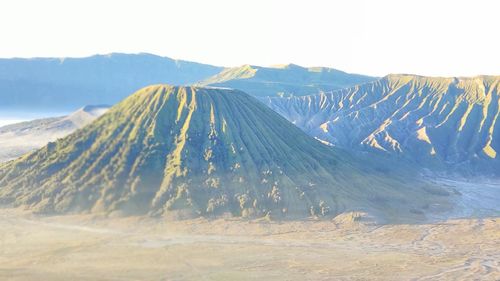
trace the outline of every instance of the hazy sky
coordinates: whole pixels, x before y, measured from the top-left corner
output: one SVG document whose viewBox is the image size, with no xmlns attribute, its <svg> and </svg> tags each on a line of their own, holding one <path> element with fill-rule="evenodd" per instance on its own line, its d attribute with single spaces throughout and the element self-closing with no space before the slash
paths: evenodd
<svg viewBox="0 0 500 281">
<path fill-rule="evenodd" d="M 64 0 L 7 0 L 0 2 L 0 57 L 67 56 L 88 56 L 96 53 L 125 52 L 129 53 L 146 52 L 176 58 L 226 66 L 246 64 L 267 65 L 293 63 L 309 66 L 328 66 L 348 71 L 381 76 L 390 73 L 409 73 L 452 76 L 486 74 L 500 75 L 500 0 L 411 0 L 347 0 L 343 1 L 323 0 L 250 0 L 246 1 L 226 0 L 131 1 L 127 0 L 72 1 Z"/>
</svg>

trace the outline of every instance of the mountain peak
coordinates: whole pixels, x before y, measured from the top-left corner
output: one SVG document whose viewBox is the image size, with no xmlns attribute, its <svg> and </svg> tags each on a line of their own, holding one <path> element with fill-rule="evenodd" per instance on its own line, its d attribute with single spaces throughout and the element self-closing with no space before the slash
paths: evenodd
<svg viewBox="0 0 500 281">
<path fill-rule="evenodd" d="M 301 193 L 296 188 L 306 188 L 309 184 L 322 185 L 331 175 L 326 171 L 335 167 L 336 156 L 326 147 L 307 136 L 294 126 L 250 96 L 240 91 L 210 88 L 154 85 L 142 89 L 111 109 L 95 122 L 79 131 L 30 155 L 0 167 L 0 197 L 4 198 L 23 193 L 22 200 L 15 202 L 42 211 L 54 212 L 73 211 L 119 211 L 129 213 L 165 214 L 175 210 L 185 215 L 206 215 L 228 212 L 238 215 L 264 215 L 270 212 L 281 214 L 285 212 L 292 215 L 306 214 L 318 199 L 309 197 L 300 204 L 295 204 Z M 20 168 L 29 163 L 29 167 L 37 167 L 36 175 L 31 169 Z"/>
<path fill-rule="evenodd" d="M 71 135 L 17 160 L 0 165 L 0 199 L 43 212 L 118 212 L 122 214 L 148 214 L 180 217 L 209 216 L 230 213 L 237 216 L 260 216 L 269 215 L 282 217 L 331 216 L 349 209 L 377 209 L 370 201 L 380 196 L 392 201 L 393 205 L 387 203 L 377 211 L 386 214 L 395 213 L 389 210 L 412 207 L 421 208 L 431 200 L 428 194 L 422 194 L 422 186 L 416 183 L 404 190 L 404 194 L 412 194 L 412 202 L 401 204 L 400 183 L 396 184 L 373 171 L 365 174 L 354 168 L 357 164 L 348 156 L 316 141 L 254 98 L 240 91 L 213 88 L 154 85 L 142 89 L 112 108 L 96 121 Z M 369 189 L 366 184 L 377 185 L 376 189 Z"/>
<path fill-rule="evenodd" d="M 248 65 L 232 68 L 227 68 L 218 74 L 200 82 L 200 85 L 208 85 L 239 89 L 258 97 L 282 95 L 304 95 L 316 93 L 320 91 L 330 91 L 371 81 L 376 78 L 359 75 L 346 73 L 335 69 L 323 67 L 315 67 L 307 68 L 293 64 L 279 66 L 264 67 Z"/>
</svg>

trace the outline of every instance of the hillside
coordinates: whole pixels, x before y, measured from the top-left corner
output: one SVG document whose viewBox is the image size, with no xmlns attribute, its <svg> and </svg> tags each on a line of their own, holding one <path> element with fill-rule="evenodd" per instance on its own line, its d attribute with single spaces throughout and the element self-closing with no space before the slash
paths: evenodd
<svg viewBox="0 0 500 281">
<path fill-rule="evenodd" d="M 424 168 L 441 171 L 459 172 L 465 175 L 478 174 L 500 174 L 500 162 L 497 154 L 500 150 L 500 125 L 498 121 L 500 100 L 500 77 L 482 76 L 467 78 L 434 78 L 409 75 L 390 75 L 377 81 L 347 89 L 302 97 L 270 98 L 265 101 L 269 106 L 312 136 L 337 146 L 352 150 L 375 151 L 398 156 L 420 164 Z"/>
<path fill-rule="evenodd" d="M 19 157 L 26 153 L 36 150 L 44 146 L 49 142 L 53 141 L 66 136 L 78 129 L 88 124 L 106 112 L 109 106 L 86 106 L 78 110 L 67 116 L 41 119 L 13 124 L 0 127 L 0 163 Z"/>
<path fill-rule="evenodd" d="M 252 97 L 240 91 L 211 88 L 181 87 L 159 85 L 144 88 L 112 108 L 93 123 L 60 140 L 22 158 L 0 165 L 0 197 L 3 203 L 26 206 L 35 211 L 52 213 L 83 212 L 118 214 L 145 214 L 180 218 L 231 214 L 235 216 L 254 217 L 268 216 L 292 218 L 314 216 L 333 216 L 346 211 L 354 210 L 366 212 L 378 218 L 400 220 L 410 217 L 422 218 L 425 213 L 447 206 L 448 193 L 388 167 L 384 168 L 379 163 L 376 168 L 368 162 L 362 163 L 341 151 L 328 147 L 313 139 Z"/>
<path fill-rule="evenodd" d="M 53 111 L 70 111 L 88 104 L 114 104 L 126 97 L 132 92 L 145 86 L 158 83 L 191 84 L 207 78 L 220 72 L 223 68 L 191 62 L 176 60 L 149 54 L 126 54 L 114 53 L 107 55 L 98 55 L 82 58 L 66 58 L 0 59 L 0 110 L 14 111 L 19 110 L 31 110 L 42 111 L 46 109 Z"/>
<path fill-rule="evenodd" d="M 218 74 L 203 81 L 200 84 L 238 89 L 257 97 L 274 96 L 287 96 L 292 95 L 299 96 L 317 93 L 321 91 L 329 91 L 349 87 L 355 85 L 373 81 L 374 77 L 346 73 L 332 68 L 318 67 L 306 68 L 296 65 L 290 64 L 285 66 L 275 67 L 265 67 L 246 65 L 239 67 L 231 68 L 227 68 Z"/>
</svg>

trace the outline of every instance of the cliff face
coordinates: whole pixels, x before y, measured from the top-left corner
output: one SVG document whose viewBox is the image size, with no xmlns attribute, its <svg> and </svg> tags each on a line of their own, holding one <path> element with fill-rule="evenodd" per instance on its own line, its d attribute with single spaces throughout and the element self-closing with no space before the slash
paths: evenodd
<svg viewBox="0 0 500 281">
<path fill-rule="evenodd" d="M 352 150 L 375 151 L 396 155 L 418 163 L 427 168 L 438 168 L 444 171 L 458 171 L 463 173 L 500 174 L 500 163 L 498 153 L 500 149 L 500 124 L 497 120 L 499 115 L 500 77 L 484 76 L 469 78 L 434 78 L 406 75 L 390 75 L 377 81 L 337 91 L 301 97 L 277 98 L 269 98 L 265 101 L 270 107 L 314 137 L 336 146 L 347 148 Z"/>
</svg>

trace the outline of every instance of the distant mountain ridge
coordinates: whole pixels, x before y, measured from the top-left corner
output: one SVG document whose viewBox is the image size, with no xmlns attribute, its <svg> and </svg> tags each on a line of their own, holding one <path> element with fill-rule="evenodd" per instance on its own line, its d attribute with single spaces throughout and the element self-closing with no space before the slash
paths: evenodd
<svg viewBox="0 0 500 281">
<path fill-rule="evenodd" d="M 25 59 L 21 58 L 5 59 L 0 59 L 0 110 L 5 109 L 11 110 L 24 109 L 41 110 L 45 109 L 56 110 L 73 110 L 87 104 L 114 104 L 126 97 L 132 92 L 145 86 L 158 83 L 167 83 L 179 85 L 192 84 L 218 73 L 223 68 L 214 66 L 179 60 L 144 53 L 138 54 L 127 54 L 114 53 L 107 55 L 98 55 L 82 58 L 37 58 Z"/>
<path fill-rule="evenodd" d="M 244 65 L 240 67 L 227 68 L 216 75 L 209 78 L 199 83 L 201 85 L 207 85 L 239 89 L 257 97 L 261 97 L 283 95 L 287 96 L 292 95 L 299 96 L 306 95 L 349 87 L 355 85 L 364 83 L 375 80 L 377 78 L 356 74 L 351 74 L 331 68 L 321 67 L 312 67 L 308 68 L 299 66 L 294 64 L 271 67 L 265 67 L 249 65 Z"/>
<path fill-rule="evenodd" d="M 0 201 L 42 212 L 56 213 L 83 212 L 164 216 L 169 217 L 217 216 L 227 214 L 244 217 L 275 217 L 300 218 L 312 216 L 327 217 L 351 210 L 359 210 L 384 219 L 400 219 L 408 217 L 420 217 L 437 206 L 446 206 L 448 193 L 406 174 L 392 174 L 395 169 L 381 167 L 356 160 L 345 153 L 319 143 L 253 97 L 240 91 L 215 88 L 185 87 L 156 85 L 144 88 L 112 108 L 91 124 L 56 142 L 18 159 L 0 165 Z"/>
<path fill-rule="evenodd" d="M 500 174 L 500 163 L 498 153 L 500 149 L 500 125 L 498 121 L 500 102 L 500 76 L 485 76 L 458 78 L 441 78 L 410 75 L 390 75 L 376 81 L 337 91 L 301 97 L 277 98 L 270 98 L 265 101 L 270 107 L 314 137 L 337 146 L 357 151 L 375 151 L 392 154 L 418 163 L 426 168 L 450 171 L 458 171 L 464 174 Z"/>
<path fill-rule="evenodd" d="M 125 98 L 128 94 L 148 85 L 157 84 L 188 85 L 194 84 L 227 87 L 243 90 L 254 96 L 274 96 L 278 94 L 293 95 L 313 94 L 319 91 L 337 89 L 373 80 L 372 77 L 346 73 L 338 70 L 327 68 L 305 68 L 295 65 L 270 68 L 251 66 L 225 69 L 221 67 L 168 58 L 145 53 L 135 54 L 112 53 L 107 55 L 97 55 L 81 58 L 22 58 L 0 59 L 0 110 L 19 111 L 34 110 L 71 111 L 88 104 L 114 104 Z"/>
</svg>

